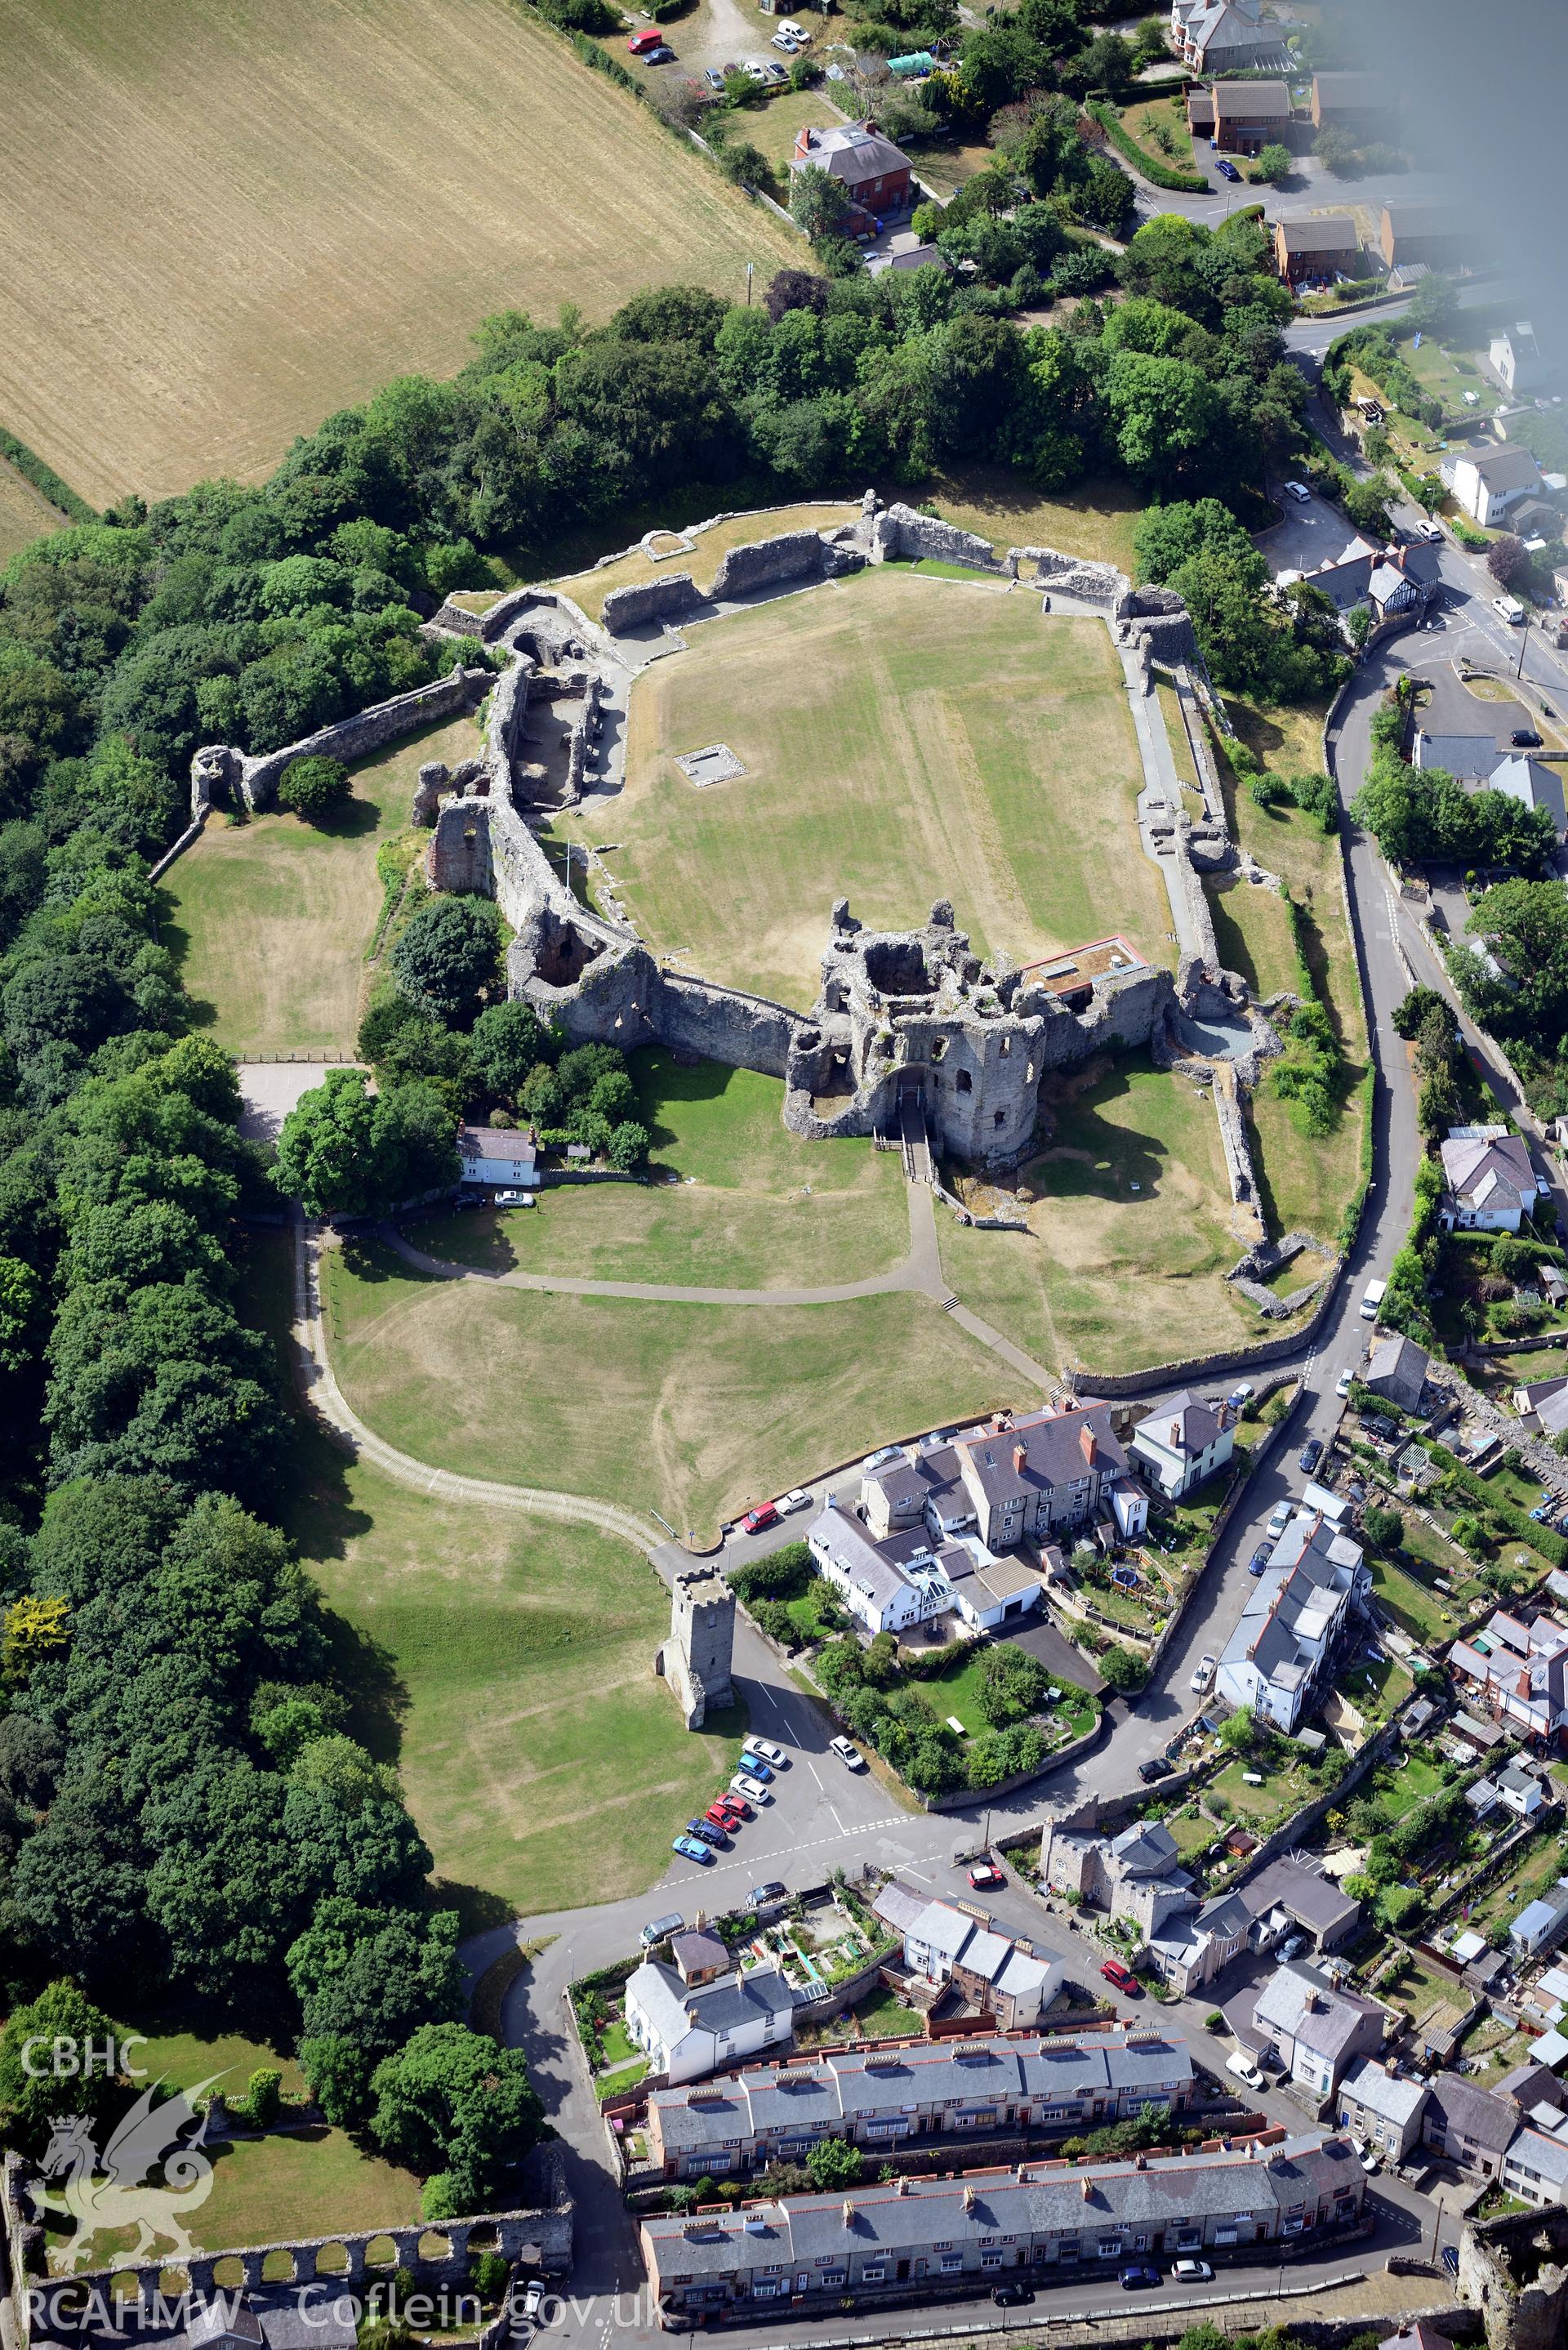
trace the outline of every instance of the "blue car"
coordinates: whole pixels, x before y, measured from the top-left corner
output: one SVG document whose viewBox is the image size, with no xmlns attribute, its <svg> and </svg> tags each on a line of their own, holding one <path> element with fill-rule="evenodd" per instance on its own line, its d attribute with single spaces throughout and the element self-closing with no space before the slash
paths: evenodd
<svg viewBox="0 0 1568 2350">
<path fill-rule="evenodd" d="M 765 1784 L 771 1781 L 774 1774 L 772 1768 L 759 1757 L 743 1750 L 740 1758 L 738 1769 Z"/>
<path fill-rule="evenodd" d="M 1266 1542 L 1257 1546 L 1249 1564 L 1249 1575 L 1254 1577 L 1261 1576 L 1265 1570 L 1273 1546 Z"/>
<path fill-rule="evenodd" d="M 687 1823 L 687 1834 L 707 1846 L 715 1848 L 723 1848 L 727 1843 L 726 1835 L 713 1824 L 702 1819 L 693 1818 Z"/>
<path fill-rule="evenodd" d="M 712 1852 L 708 1846 L 692 1835 L 681 1835 L 672 1840 L 672 1848 L 675 1853 L 702 1865 L 711 1865 L 713 1858 Z"/>
<path fill-rule="evenodd" d="M 1217 167 L 1221 176 L 1230 182 L 1240 182 L 1241 175 L 1237 167 L 1227 159 L 1222 158 L 1218 161 Z"/>
<path fill-rule="evenodd" d="M 1161 2281 L 1159 2270 L 1152 2264 L 1145 2262 L 1133 2262 L 1123 2268 L 1120 2273 L 1120 2284 L 1125 2291 L 1158 2287 Z"/>
</svg>

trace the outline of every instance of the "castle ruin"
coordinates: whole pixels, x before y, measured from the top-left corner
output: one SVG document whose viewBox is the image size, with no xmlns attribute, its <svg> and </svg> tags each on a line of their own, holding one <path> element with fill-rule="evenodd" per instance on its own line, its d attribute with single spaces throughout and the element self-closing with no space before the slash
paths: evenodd
<svg viewBox="0 0 1568 2350">
<path fill-rule="evenodd" d="M 673 1581 L 670 1633 L 656 1659 L 656 1668 L 674 1692 L 688 1731 L 701 1730 L 709 1710 L 719 1711 L 734 1704 L 732 1670 L 735 1603 L 734 1594 L 716 1568 L 707 1566 L 679 1572 Z"/>
</svg>

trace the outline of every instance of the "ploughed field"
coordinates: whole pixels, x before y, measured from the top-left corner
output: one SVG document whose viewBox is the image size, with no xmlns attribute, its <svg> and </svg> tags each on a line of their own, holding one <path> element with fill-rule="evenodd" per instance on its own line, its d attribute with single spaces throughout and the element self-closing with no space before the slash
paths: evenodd
<svg viewBox="0 0 1568 2350">
<path fill-rule="evenodd" d="M 686 648 L 650 665 L 632 691 L 625 793 L 562 822 L 577 837 L 619 843 L 606 860 L 643 936 L 705 976 L 804 1007 L 813 1002 L 832 901 L 843 894 L 867 927 L 901 927 L 925 920 L 933 899 L 947 896 L 979 950 L 1022 963 L 1120 930 L 1155 962 L 1172 960 L 1168 907 L 1159 873 L 1140 849 L 1134 812 L 1142 777 L 1118 658 L 1098 619 L 1042 618 L 1038 596 L 886 567 L 685 629 Z M 677 755 L 726 743 L 747 771 L 732 781 L 695 787 L 675 764 Z"/>
<path fill-rule="evenodd" d="M 0 418 L 92 503 L 176 494 L 206 474 L 261 475 L 324 416 L 406 372 L 453 373 L 480 317 L 510 307 L 548 318 L 568 299 L 597 322 L 644 283 L 680 278 L 740 296 L 748 260 L 763 278 L 800 257 L 798 239 L 660 127 L 648 108 L 579 61 L 561 36 L 508 0 L 275 0 L 247 9 L 195 0 L 0 0 L 7 134 L 0 151 L 0 214 L 6 222 L 6 266 L 0 277 Z"/>
</svg>

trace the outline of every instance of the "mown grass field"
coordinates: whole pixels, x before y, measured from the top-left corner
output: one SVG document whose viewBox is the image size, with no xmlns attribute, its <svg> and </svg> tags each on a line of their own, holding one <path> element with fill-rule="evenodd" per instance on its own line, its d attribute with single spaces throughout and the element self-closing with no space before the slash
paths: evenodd
<svg viewBox="0 0 1568 2350">
<path fill-rule="evenodd" d="M 0 566 L 39 536 L 65 526 L 66 519 L 21 473 L 6 460 L 0 457 Z"/>
<path fill-rule="evenodd" d="M 410 1810 L 433 1855 L 441 1898 L 460 1906 L 467 1930 L 504 1912 L 535 1913 L 623 1896 L 655 1883 L 670 1863 L 669 1838 L 732 1770 L 742 1722 L 717 1719 L 700 1737 L 687 1734 L 650 1659 L 669 1624 L 669 1600 L 655 1572 L 636 1551 L 590 1530 L 431 1498 L 344 1456 L 301 1421 L 284 1523 L 339 1623 L 339 1662 L 357 1697 L 354 1731 L 399 1771 Z M 244 1283 L 250 1318 L 281 1339 L 289 1315 L 288 1244 L 272 1238 L 253 1244 Z M 163 2064 L 245 2061 L 221 2049 L 212 2062 L 155 2043 Z M 576 1418 L 586 1429 L 590 1406 L 579 1396 Z"/>
<path fill-rule="evenodd" d="M 378 1432 L 417 1457 L 458 1471 L 607 1497 L 709 1538 L 720 1521 L 799 1482 L 827 1458 L 976 1412 L 1012 1397 L 1017 1379 L 925 1298 L 898 1292 L 828 1306 L 732 1308 L 536 1294 L 421 1277 L 378 1247 L 329 1253 L 325 1284 L 329 1341 L 344 1392 Z"/>
<path fill-rule="evenodd" d="M 868 927 L 898 927 L 923 920 L 934 898 L 950 897 L 960 926 L 990 955 L 1023 962 L 1122 929 L 1155 962 L 1169 958 L 1168 908 L 1158 869 L 1140 853 L 1134 816 L 1141 773 L 1118 660 L 1098 620 L 1043 618 L 1034 596 L 881 568 L 690 629 L 687 648 L 639 676 L 630 703 L 626 789 L 612 813 L 564 820 L 581 837 L 602 838 L 608 822 L 621 846 L 609 861 L 638 925 L 654 947 L 686 957 L 707 976 L 805 1007 L 815 998 L 829 907 L 843 893 Z M 675 754 L 727 742 L 748 770 L 742 778 L 697 789 L 675 764 Z"/>
<path fill-rule="evenodd" d="M 1219 1276 L 1236 1257 L 1238 1243 L 1227 1229 L 1231 1202 L 1212 1103 L 1182 1080 L 1131 1055 L 1109 1068 L 1100 1063 L 1085 1083 L 1051 1103 L 1056 1128 L 1051 1146 L 1024 1167 L 1031 1233 L 981 1230 L 939 1220 L 945 1277 L 962 1300 L 1043 1363 L 1117 1372 L 1237 1341 L 1245 1328 L 1237 1300 Z"/>
<path fill-rule="evenodd" d="M 462 716 L 425 728 L 354 765 L 352 799 L 326 823 L 312 825 L 275 811 L 237 825 L 215 811 L 200 837 L 170 869 L 160 888 L 164 905 L 163 941 L 178 954 L 187 987 L 214 1041 L 235 1054 L 352 1050 L 369 970 L 365 958 L 383 900 L 375 861 L 378 844 L 407 825 L 419 765 L 438 759 L 452 764 L 476 754 L 480 740 L 472 716 Z"/>
<path fill-rule="evenodd" d="M 420 2219 L 420 2182 L 412 2172 L 360 2150 L 345 2131 L 317 2126 L 296 2131 L 215 2144 L 207 2149 L 213 2162 L 211 2193 L 186 2216 L 192 2241 L 204 2250 L 317 2236 L 327 2223 L 346 2233 L 411 2223 Z M 93 2238 L 95 2260 L 109 2261 L 135 2245 L 135 2229 L 100 2230 Z"/>
<path fill-rule="evenodd" d="M 645 283 L 684 278 L 742 296 L 748 260 L 763 277 L 799 257 L 799 240 L 662 127 L 639 101 L 587 68 L 526 7 L 481 0 L 269 0 L 265 9 L 224 7 L 218 0 L 0 0 L 0 49 L 5 57 L 7 134 L 0 158 L 0 208 L 7 225 L 7 265 L 0 289 L 0 417 L 94 504 L 132 490 L 166 496 L 211 473 L 258 477 L 321 418 L 405 372 L 452 373 L 481 316 L 511 306 L 550 318 L 569 299 L 594 323 Z"/>
<path fill-rule="evenodd" d="M 711 1063 L 680 1067 L 667 1051 L 650 1046 L 631 1056 L 640 1118 L 652 1137 L 652 1183 L 547 1187 L 529 1210 L 470 1211 L 410 1222 L 410 1237 L 427 1253 L 477 1266 L 686 1285 L 763 1288 L 807 1287 L 856 1280 L 892 1268 L 909 1253 L 909 1224 L 901 1159 L 863 1141 L 804 1142 L 784 1128 L 782 1082 Z"/>
<path fill-rule="evenodd" d="M 1341 842 L 1295 808 L 1259 809 L 1247 790 L 1238 788 L 1221 754 L 1220 771 L 1233 832 L 1264 868 L 1280 876 L 1307 915 L 1311 960 L 1328 994 L 1347 1065 L 1350 1087 L 1334 1133 L 1319 1139 L 1304 1137 L 1288 1105 L 1271 1097 L 1266 1082 L 1251 1097 L 1250 1119 L 1270 1232 L 1303 1230 L 1332 1242 L 1360 1179 L 1362 1098 L 1369 1066 L 1364 1006 L 1344 890 Z M 1282 903 L 1272 891 L 1242 882 L 1212 893 L 1220 954 L 1265 996 L 1284 987 L 1299 992 L 1295 957 Z M 1238 733 L 1273 773 L 1285 776 L 1322 769 L 1322 712 L 1316 706 L 1262 711 L 1236 699 L 1227 704 Z"/>
</svg>

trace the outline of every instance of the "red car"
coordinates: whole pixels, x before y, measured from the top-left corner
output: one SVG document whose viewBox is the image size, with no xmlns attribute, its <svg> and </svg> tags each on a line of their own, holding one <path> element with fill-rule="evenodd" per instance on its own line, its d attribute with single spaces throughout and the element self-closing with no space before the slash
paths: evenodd
<svg viewBox="0 0 1568 2350">
<path fill-rule="evenodd" d="M 719 1828 L 728 1831 L 737 1825 L 740 1815 L 735 1810 L 720 1803 L 715 1803 L 708 1807 L 705 1815 L 706 1819 Z"/>
<path fill-rule="evenodd" d="M 975 1865 L 968 1871 L 968 1878 L 971 1887 L 977 1889 L 1004 1888 L 1007 1880 L 1003 1872 L 993 1864 L 988 1862 Z"/>
<path fill-rule="evenodd" d="M 743 1534 L 754 1534 L 782 1523 L 779 1511 L 774 1503 L 770 1503 L 759 1506 L 745 1514 L 741 1522 L 741 1529 Z"/>
<path fill-rule="evenodd" d="M 1108 1959 L 1101 1965 L 1100 1973 L 1127 1996 L 1134 1998 L 1141 1996 L 1141 1986 L 1129 1969 L 1117 1960 Z"/>
<path fill-rule="evenodd" d="M 736 1821 L 751 1820 L 754 1815 L 753 1808 L 747 1801 L 737 1794 L 725 1794 L 718 1799 L 714 1808 L 723 1813 L 730 1818 Z"/>
</svg>

